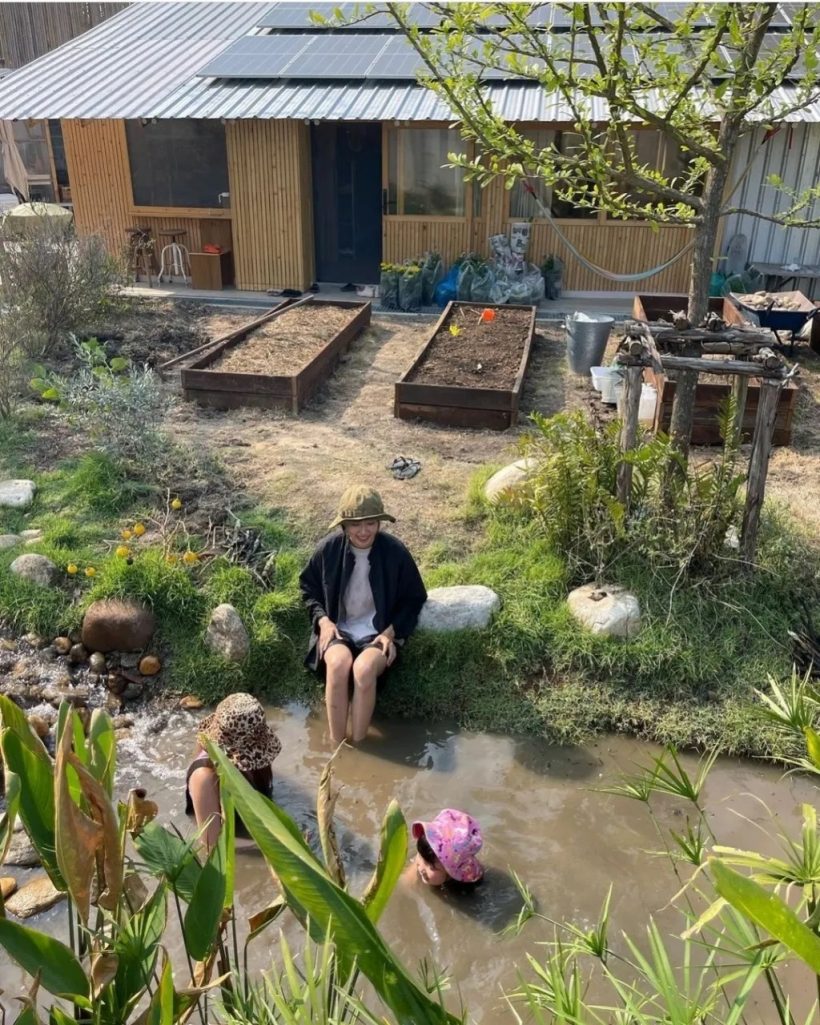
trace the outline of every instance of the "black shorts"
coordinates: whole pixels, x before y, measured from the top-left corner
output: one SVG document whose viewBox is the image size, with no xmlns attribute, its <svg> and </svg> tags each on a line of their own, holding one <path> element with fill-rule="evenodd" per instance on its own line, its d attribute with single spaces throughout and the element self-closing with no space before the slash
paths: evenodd
<svg viewBox="0 0 820 1025">
<path fill-rule="evenodd" d="M 382 651 L 381 646 L 372 642 L 377 635 L 357 641 L 345 634 L 339 638 L 335 638 L 329 643 L 328 648 L 334 645 L 343 644 L 351 653 L 354 660 L 365 650 L 372 648 Z M 381 690 L 390 671 L 397 663 L 399 651 L 399 646 L 395 644 L 396 656 L 392 664 L 381 673 L 377 680 L 377 689 Z M 317 671 L 320 677 L 324 682 L 326 666 L 323 655 L 319 661 Z M 350 686 L 352 695 L 353 682 L 351 674 Z"/>
</svg>

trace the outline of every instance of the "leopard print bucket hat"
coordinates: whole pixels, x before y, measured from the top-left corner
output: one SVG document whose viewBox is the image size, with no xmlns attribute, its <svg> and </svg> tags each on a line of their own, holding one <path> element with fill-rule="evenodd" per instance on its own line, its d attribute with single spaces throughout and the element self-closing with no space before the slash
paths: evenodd
<svg viewBox="0 0 820 1025">
<path fill-rule="evenodd" d="M 222 748 L 236 767 L 243 771 L 252 771 L 268 767 L 281 751 L 281 743 L 277 735 L 267 724 L 264 710 L 258 700 L 249 694 L 240 692 L 231 695 L 221 702 L 212 714 L 203 719 L 199 731 Z"/>
</svg>

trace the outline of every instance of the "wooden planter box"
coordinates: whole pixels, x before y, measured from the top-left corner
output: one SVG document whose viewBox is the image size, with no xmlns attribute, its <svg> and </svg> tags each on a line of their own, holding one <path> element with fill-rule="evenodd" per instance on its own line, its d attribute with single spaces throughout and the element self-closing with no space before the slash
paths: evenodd
<svg viewBox="0 0 820 1025">
<path fill-rule="evenodd" d="M 688 297 L 680 294 L 648 295 L 635 294 L 633 301 L 632 315 L 634 319 L 649 322 L 656 322 L 659 318 L 670 319 L 670 311 L 686 310 L 688 303 Z M 750 326 L 754 323 L 728 297 L 710 297 L 708 301 L 708 311 L 718 313 L 727 324 L 742 326 Z"/>
<path fill-rule="evenodd" d="M 718 418 L 721 404 L 731 394 L 731 383 L 718 380 L 709 380 L 701 375 L 696 389 L 694 416 L 691 440 L 693 445 L 722 445 Z M 777 446 L 786 446 L 791 444 L 794 414 L 799 388 L 790 380 L 780 392 L 774 429 L 773 444 Z M 644 380 L 657 388 L 658 396 L 654 429 L 668 433 L 670 428 L 673 402 L 676 388 L 675 382 L 657 374 L 649 367 L 644 372 Z M 754 429 L 760 392 L 760 378 L 749 378 L 742 430 L 742 441 L 751 441 Z"/>
<path fill-rule="evenodd" d="M 394 416 L 407 420 L 420 419 L 447 426 L 504 430 L 516 423 L 521 390 L 532 349 L 535 330 L 536 307 L 515 304 L 495 307 L 480 303 L 449 302 L 427 340 L 410 367 L 395 384 Z M 423 363 L 439 332 L 446 327 L 458 308 L 471 308 L 477 311 L 489 308 L 500 310 L 513 309 L 527 311 L 528 319 L 522 354 L 516 374 L 507 388 L 434 384 L 411 380 Z"/>
<path fill-rule="evenodd" d="M 372 303 L 338 300 L 330 302 L 314 299 L 302 306 L 315 307 L 317 316 L 321 316 L 321 308 L 331 306 L 351 310 L 351 320 L 318 353 L 295 374 L 281 375 L 229 372 L 208 369 L 226 350 L 241 346 L 248 336 L 228 339 L 180 372 L 184 399 L 197 401 L 200 405 L 223 409 L 250 406 L 269 408 L 285 408 L 297 414 L 313 396 L 321 384 L 330 377 L 341 356 L 345 353 L 354 339 L 370 324 Z M 286 309 L 281 317 L 288 317 Z"/>
</svg>

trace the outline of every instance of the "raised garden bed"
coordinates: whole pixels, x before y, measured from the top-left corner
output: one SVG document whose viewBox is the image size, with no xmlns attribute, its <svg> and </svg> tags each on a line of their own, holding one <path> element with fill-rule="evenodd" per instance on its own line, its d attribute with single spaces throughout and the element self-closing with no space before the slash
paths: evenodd
<svg viewBox="0 0 820 1025">
<path fill-rule="evenodd" d="M 633 297 L 632 315 L 634 319 L 649 322 L 654 322 L 661 318 L 670 320 L 670 313 L 686 309 L 688 305 L 688 297 L 680 294 L 644 295 L 638 294 Z M 708 301 L 709 312 L 715 312 L 728 324 L 738 326 L 751 326 L 754 322 L 727 297 L 710 297 Z"/>
<path fill-rule="evenodd" d="M 536 307 L 520 305 L 488 306 L 480 303 L 450 302 L 411 366 L 395 385 L 395 416 L 404 419 L 421 419 L 447 426 L 485 428 L 504 430 L 516 423 L 521 390 L 534 339 Z M 481 319 L 484 310 L 492 310 L 492 319 Z"/>
<path fill-rule="evenodd" d="M 691 442 L 695 445 L 715 445 L 722 444 L 719 427 L 719 416 L 721 405 L 730 395 L 732 389 L 731 380 L 712 377 L 706 381 L 702 376 L 697 384 Z M 797 403 L 798 387 L 790 380 L 781 390 L 778 403 L 773 439 L 774 446 L 788 446 L 792 439 L 794 411 Z M 652 369 L 645 369 L 644 380 L 657 388 L 658 396 L 654 429 L 668 433 L 670 428 L 673 402 L 676 388 L 675 382 L 664 376 L 657 375 Z M 742 430 L 742 441 L 751 441 L 754 429 L 760 390 L 760 378 L 749 378 Z"/>
<path fill-rule="evenodd" d="M 339 360 L 353 341 L 371 321 L 371 303 L 339 300 L 330 302 L 313 298 L 289 307 L 248 334 L 226 339 L 180 372 L 184 397 L 205 406 L 227 409 L 245 406 L 288 409 L 295 414 L 309 401 L 323 382 L 330 376 Z"/>
</svg>

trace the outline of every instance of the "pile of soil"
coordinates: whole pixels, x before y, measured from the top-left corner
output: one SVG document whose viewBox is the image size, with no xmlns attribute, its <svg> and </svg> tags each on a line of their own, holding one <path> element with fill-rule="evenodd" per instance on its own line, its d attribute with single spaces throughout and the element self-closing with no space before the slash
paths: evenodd
<svg viewBox="0 0 820 1025">
<path fill-rule="evenodd" d="M 491 322 L 480 321 L 481 308 L 456 306 L 447 322 L 442 325 L 428 347 L 422 360 L 407 379 L 424 383 L 468 387 L 512 389 L 519 369 L 530 327 L 531 315 L 528 310 L 500 307 L 494 307 L 495 317 Z M 455 335 L 449 328 L 454 325 L 459 328 Z"/>
<path fill-rule="evenodd" d="M 251 335 L 221 356 L 207 369 L 224 372 L 287 375 L 298 373 L 340 331 L 348 324 L 358 311 L 325 303 L 311 304 L 288 311 L 254 331 Z"/>
</svg>

